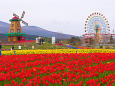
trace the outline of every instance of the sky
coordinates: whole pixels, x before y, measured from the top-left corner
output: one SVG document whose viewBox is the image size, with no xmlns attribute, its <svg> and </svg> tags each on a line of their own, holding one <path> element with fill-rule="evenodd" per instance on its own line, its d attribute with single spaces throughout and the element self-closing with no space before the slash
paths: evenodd
<svg viewBox="0 0 115 86">
<path fill-rule="evenodd" d="M 85 33 L 84 26 L 85 28 L 85 21 L 88 16 L 92 13 L 95 12 L 99 12 L 103 14 L 108 20 L 110 25 L 111 30 L 112 32 L 114 28 L 115 30 L 115 10 L 114 12 L 115 6 L 115 0 L 0 0 L 0 21 L 1 21 L 5 22 L 10 23 L 9 20 L 10 19 L 13 17 L 13 13 L 15 13 L 20 16 L 21 16 L 22 12 L 25 11 L 25 15 L 23 19 L 25 21 L 31 26 L 37 26 L 45 29 L 51 31 L 53 31 L 61 33 L 69 34 L 73 35 L 80 36 Z M 23 25 L 22 23 L 21 25 Z"/>
</svg>

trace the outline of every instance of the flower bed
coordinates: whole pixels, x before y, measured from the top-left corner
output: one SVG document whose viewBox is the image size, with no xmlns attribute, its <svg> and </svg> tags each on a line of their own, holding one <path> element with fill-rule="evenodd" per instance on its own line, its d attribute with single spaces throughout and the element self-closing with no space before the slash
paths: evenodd
<svg viewBox="0 0 115 86">
<path fill-rule="evenodd" d="M 24 55 L 20 55 L 2 56 L 0 58 L 0 86 L 115 86 L 115 53 L 90 53 L 88 54 L 38 54 Z"/>
<path fill-rule="evenodd" d="M 115 53 L 115 49 L 49 49 L 47 50 L 15 50 L 16 55 L 20 55 L 29 54 L 43 54 L 56 53 Z M 2 51 L 2 55 L 14 55 L 14 51 Z"/>
<path fill-rule="evenodd" d="M 78 48 L 77 53 L 115 53 L 115 49 L 79 49 Z"/>
<path fill-rule="evenodd" d="M 76 49 L 51 49 L 53 50 L 50 49 L 48 50 L 15 50 L 16 55 L 20 55 L 29 54 L 43 54 L 56 53 L 76 53 Z M 2 51 L 2 55 L 13 55 L 14 53 L 14 51 Z"/>
</svg>

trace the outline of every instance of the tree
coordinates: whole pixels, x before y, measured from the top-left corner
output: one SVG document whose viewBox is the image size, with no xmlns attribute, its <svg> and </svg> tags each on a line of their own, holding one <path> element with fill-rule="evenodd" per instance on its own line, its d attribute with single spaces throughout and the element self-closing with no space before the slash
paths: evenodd
<svg viewBox="0 0 115 86">
<path fill-rule="evenodd" d="M 89 45 L 94 45 L 94 39 L 93 38 L 89 38 Z"/>
<path fill-rule="evenodd" d="M 110 40 L 110 44 L 114 43 L 113 42 L 113 38 L 111 34 Z"/>
<path fill-rule="evenodd" d="M 81 42 L 81 39 L 78 37 L 72 37 L 69 39 L 69 43 L 72 45 L 76 46 L 80 46 Z"/>
</svg>

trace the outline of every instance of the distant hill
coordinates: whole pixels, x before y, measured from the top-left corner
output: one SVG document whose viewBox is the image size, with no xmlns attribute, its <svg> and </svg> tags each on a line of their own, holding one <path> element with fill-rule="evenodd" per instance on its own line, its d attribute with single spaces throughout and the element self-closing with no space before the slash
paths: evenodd
<svg viewBox="0 0 115 86">
<path fill-rule="evenodd" d="M 72 37 L 75 35 L 64 34 L 50 31 L 44 29 L 36 26 L 23 26 L 22 29 L 23 32 L 30 35 L 34 35 L 39 36 L 52 38 L 50 37 L 54 36 L 58 39 L 67 39 Z M 4 34 L 7 33 L 8 33 L 10 24 L 0 21 L 0 33 Z"/>
</svg>

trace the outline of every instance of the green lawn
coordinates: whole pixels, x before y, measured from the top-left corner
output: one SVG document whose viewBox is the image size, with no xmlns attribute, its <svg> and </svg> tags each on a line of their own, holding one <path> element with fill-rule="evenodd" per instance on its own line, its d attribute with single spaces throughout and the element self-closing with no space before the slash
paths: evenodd
<svg viewBox="0 0 115 86">
<path fill-rule="evenodd" d="M 32 43 L 28 45 L 21 45 L 22 47 L 22 49 L 32 49 L 33 44 L 35 48 L 36 49 L 67 49 L 67 47 L 63 46 L 53 45 L 49 43 L 44 43 L 43 45 L 39 45 L 35 43 Z M 12 45 L 2 45 L 2 49 L 11 49 L 12 47 Z M 20 45 L 14 45 L 14 49 L 17 50 L 18 50 L 18 46 Z"/>
</svg>

